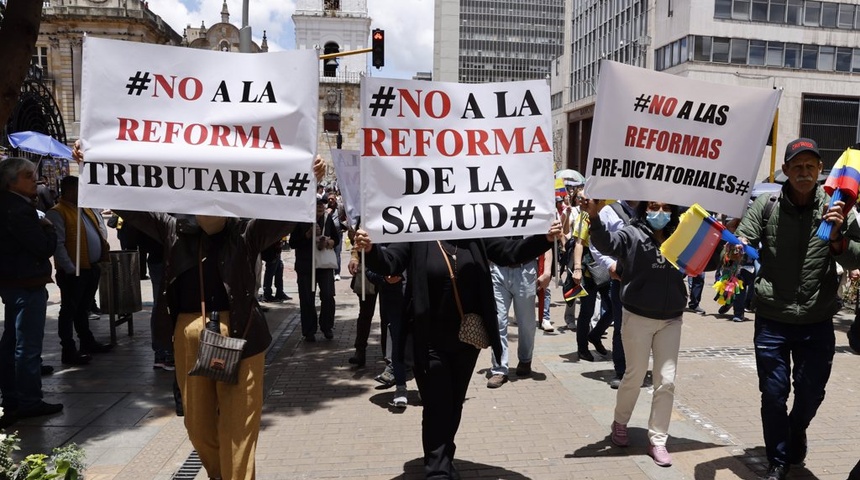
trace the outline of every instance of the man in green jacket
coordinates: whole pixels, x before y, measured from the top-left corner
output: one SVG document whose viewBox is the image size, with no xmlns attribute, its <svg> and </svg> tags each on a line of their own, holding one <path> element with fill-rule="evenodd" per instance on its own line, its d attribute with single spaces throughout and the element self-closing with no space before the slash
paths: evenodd
<svg viewBox="0 0 860 480">
<path fill-rule="evenodd" d="M 843 201 L 828 208 L 829 197 L 816 180 L 824 167 L 816 142 L 810 139 L 801 138 L 788 143 L 783 168 L 789 179 L 778 195 L 759 197 L 746 213 L 737 231 L 738 237 L 752 245 L 760 245 L 760 272 L 755 282 L 756 308 L 754 343 L 762 406 L 761 412 L 766 452 L 770 465 L 764 480 L 783 480 L 791 465 L 803 464 L 807 451 L 806 430 L 824 397 L 835 349 L 835 338 L 832 317 L 838 312 L 836 260 L 849 270 L 860 266 L 860 229 L 852 212 L 843 214 Z M 833 229 L 828 241 L 820 240 L 815 233 L 823 220 L 832 221 Z M 795 387 L 794 400 L 790 413 L 786 409 L 793 378 Z"/>
</svg>

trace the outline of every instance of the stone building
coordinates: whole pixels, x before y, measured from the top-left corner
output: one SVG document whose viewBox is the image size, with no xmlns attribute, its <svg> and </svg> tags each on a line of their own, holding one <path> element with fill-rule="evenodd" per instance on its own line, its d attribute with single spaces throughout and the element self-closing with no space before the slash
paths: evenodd
<svg viewBox="0 0 860 480">
<path fill-rule="evenodd" d="M 43 15 L 32 63 L 40 70 L 44 85 L 54 98 L 62 120 L 65 124 L 66 140 L 71 143 L 80 136 L 81 100 L 82 43 L 85 34 L 97 37 L 156 44 L 179 45 L 183 38 L 157 15 L 148 9 L 148 2 L 139 0 L 44 0 Z"/>
</svg>

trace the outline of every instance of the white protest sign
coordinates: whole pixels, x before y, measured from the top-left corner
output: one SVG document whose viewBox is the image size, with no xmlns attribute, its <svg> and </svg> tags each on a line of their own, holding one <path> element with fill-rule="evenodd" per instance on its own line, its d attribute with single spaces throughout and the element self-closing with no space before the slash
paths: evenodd
<svg viewBox="0 0 860 480">
<path fill-rule="evenodd" d="M 361 148 L 362 225 L 376 242 L 392 242 L 539 234 L 546 233 L 554 217 L 553 178 L 549 89 L 545 81 L 535 81 L 483 84 L 464 84 L 372 78 L 364 77 L 361 86 L 362 129 Z"/>
<path fill-rule="evenodd" d="M 351 227 L 355 227 L 356 223 L 361 211 L 360 182 L 360 172 L 359 151 L 355 150 L 349 150 L 331 149 L 332 159 L 338 181 L 338 186 L 343 197 L 348 221 Z"/>
<path fill-rule="evenodd" d="M 604 60 L 601 65 L 597 99 L 589 153 L 585 193 L 592 198 L 662 201 L 679 205 L 698 203 L 708 210 L 738 216 L 742 214 L 748 202 L 780 97 L 780 90 L 711 84 Z"/>
<path fill-rule="evenodd" d="M 303 221 L 314 221 L 316 197 L 312 165 L 317 146 L 318 60 L 313 50 L 252 54 L 219 52 L 85 37 L 83 59 L 81 134 L 86 162 L 81 168 L 80 205 L 92 207 Z"/>
</svg>

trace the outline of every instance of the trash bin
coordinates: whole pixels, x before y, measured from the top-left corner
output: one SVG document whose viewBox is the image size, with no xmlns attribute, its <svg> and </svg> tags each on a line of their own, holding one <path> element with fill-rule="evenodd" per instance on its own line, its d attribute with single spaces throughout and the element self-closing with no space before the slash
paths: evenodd
<svg viewBox="0 0 860 480">
<path fill-rule="evenodd" d="M 139 257 L 139 252 L 135 250 L 109 251 L 109 261 L 101 264 L 102 271 L 99 285 L 100 295 L 100 307 L 104 313 L 122 315 L 134 313 L 142 310 Z"/>
<path fill-rule="evenodd" d="M 140 275 L 139 254 L 137 250 L 109 251 L 109 261 L 101 264 L 101 275 L 99 287 L 100 297 L 100 306 L 103 312 L 109 314 L 111 343 L 116 345 L 116 327 L 127 322 L 128 335 L 133 336 L 133 313 L 142 310 Z"/>
</svg>

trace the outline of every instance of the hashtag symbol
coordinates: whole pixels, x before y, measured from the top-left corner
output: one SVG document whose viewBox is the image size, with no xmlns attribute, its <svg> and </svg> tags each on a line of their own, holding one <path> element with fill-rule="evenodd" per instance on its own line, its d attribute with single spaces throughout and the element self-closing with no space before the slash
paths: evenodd
<svg viewBox="0 0 860 480">
<path fill-rule="evenodd" d="M 149 72 L 145 72 L 137 71 L 134 76 L 129 77 L 129 83 L 125 86 L 128 90 L 128 95 L 135 95 L 140 96 L 143 90 L 148 90 L 148 84 L 152 81 L 149 77 Z"/>
<path fill-rule="evenodd" d="M 745 195 L 749 190 L 749 186 L 750 186 L 749 182 L 744 181 L 737 183 L 736 189 L 736 193 L 739 195 Z"/>
<path fill-rule="evenodd" d="M 309 177 L 307 173 L 303 174 L 296 173 L 296 176 L 289 180 L 287 187 L 287 192 L 289 197 L 293 197 L 294 195 L 298 197 L 304 192 L 308 190 L 308 185 L 310 182 Z"/>
<path fill-rule="evenodd" d="M 388 87 L 387 93 L 384 86 L 381 86 L 378 92 L 372 95 L 371 97 L 374 101 L 368 106 L 371 110 L 371 116 L 376 117 L 380 109 L 382 113 L 378 116 L 384 117 L 389 109 L 393 108 L 393 101 L 396 97 L 393 93 L 393 87 Z"/>
<path fill-rule="evenodd" d="M 519 222 L 522 221 L 522 227 L 526 226 L 528 220 L 534 217 L 533 213 L 536 209 L 532 205 L 533 201 L 531 200 L 525 205 L 523 200 L 520 200 L 518 206 L 512 209 L 513 213 L 510 218 L 513 222 L 513 227 L 515 228 L 519 226 Z"/>
<path fill-rule="evenodd" d="M 647 109 L 651 102 L 651 96 L 649 95 L 647 96 L 643 94 L 636 98 L 636 102 L 634 105 L 634 111 L 641 112 Z"/>
</svg>

